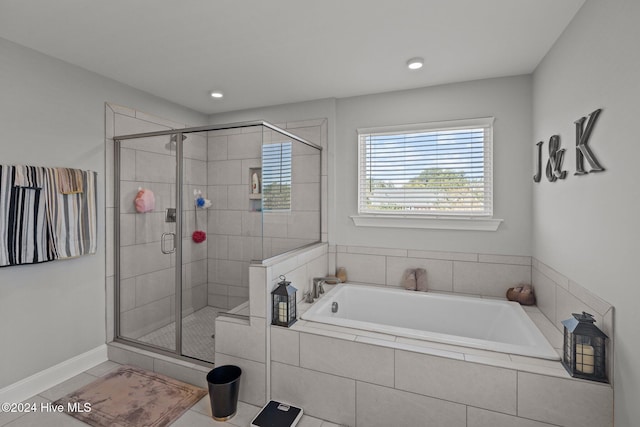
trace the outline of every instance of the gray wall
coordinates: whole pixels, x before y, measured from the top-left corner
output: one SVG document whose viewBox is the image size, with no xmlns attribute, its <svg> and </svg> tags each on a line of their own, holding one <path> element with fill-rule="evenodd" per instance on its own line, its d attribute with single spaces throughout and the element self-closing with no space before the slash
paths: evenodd
<svg viewBox="0 0 640 427">
<path fill-rule="evenodd" d="M 638 224 L 640 205 L 637 171 L 640 148 L 636 126 L 638 114 L 640 54 L 636 44 L 640 38 L 640 2 L 629 0 L 610 2 L 588 0 L 534 74 L 534 133 L 528 149 L 533 152 L 534 142 L 544 140 L 546 153 L 549 136 L 560 134 L 563 147 L 567 149 L 565 168 L 570 173 L 565 181 L 550 183 L 545 180 L 533 187 L 533 256 L 575 281 L 615 306 L 615 411 L 616 425 L 625 426 L 637 425 L 640 414 L 638 399 L 640 395 L 640 346 L 637 265 L 640 248 L 640 232 Z M 575 129 L 572 122 L 598 108 L 604 108 L 592 135 L 590 146 L 607 171 L 575 177 Z"/>
<path fill-rule="evenodd" d="M 29 164 L 47 166 L 65 166 L 98 171 L 98 250 L 96 255 L 36 265 L 0 268 L 0 341 L 2 345 L 0 364 L 0 388 L 99 346 L 105 342 L 105 230 L 104 209 L 105 205 L 104 110 L 106 101 L 134 107 L 182 122 L 200 126 L 206 122 L 205 116 L 111 80 L 4 40 L 0 39 L 0 125 L 2 132 L 0 147 L 2 164 Z"/>
<path fill-rule="evenodd" d="M 531 76 L 519 76 L 446 85 L 406 91 L 394 92 L 340 99 L 337 104 L 337 116 L 335 180 L 341 184 L 336 189 L 336 228 L 329 231 L 336 237 L 329 242 L 344 245 L 381 246 L 396 248 L 520 255 L 530 255 L 530 222 L 531 191 L 529 183 L 531 172 L 528 167 L 532 154 L 528 144 L 531 132 Z M 505 219 L 497 232 L 467 232 L 444 230 L 426 230 L 356 227 L 348 216 L 357 214 L 357 128 L 484 117 L 494 116 L 494 217 Z"/>
</svg>

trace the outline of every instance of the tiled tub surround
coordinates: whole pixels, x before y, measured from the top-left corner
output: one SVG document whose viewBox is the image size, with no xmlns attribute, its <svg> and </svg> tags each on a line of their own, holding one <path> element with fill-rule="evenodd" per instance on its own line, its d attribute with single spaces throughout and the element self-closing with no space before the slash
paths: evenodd
<svg viewBox="0 0 640 427">
<path fill-rule="evenodd" d="M 609 385 L 572 379 L 558 362 L 418 340 L 301 320 L 288 329 L 270 326 L 271 398 L 294 402 L 304 407 L 307 414 L 340 424 L 365 427 L 387 426 L 413 426 L 417 425 L 475 427 L 612 426 L 613 392 Z M 527 307 L 527 312 L 540 328 L 547 331 L 551 342 L 561 343 L 561 335 L 536 307 Z"/>
<path fill-rule="evenodd" d="M 609 385 L 572 379 L 558 362 L 435 343 L 299 320 L 290 329 L 270 326 L 270 291 L 282 273 L 299 289 L 298 298 L 309 289 L 312 277 L 324 275 L 336 252 L 328 253 L 325 245 L 297 251 L 250 268 L 250 321 L 221 317 L 217 319 L 216 359 L 218 363 L 233 363 L 244 369 L 240 400 L 260 406 L 268 398 L 286 400 L 302 406 L 307 414 L 335 423 L 354 426 L 420 425 L 481 427 L 612 426 L 613 391 Z M 526 307 L 525 311 L 557 350 L 562 346 L 562 335 L 537 307 Z M 347 265 L 351 281 L 359 277 L 357 271 Z M 429 255 L 454 258 L 460 254 L 429 253 Z M 359 248 L 360 253 L 365 250 L 376 251 L 380 257 L 384 250 Z M 309 305 L 299 301 L 298 309 L 303 312 Z M 400 257 L 401 252 L 394 251 L 392 257 Z M 492 257 L 492 261 L 510 258 Z M 522 263 L 525 257 L 515 257 Z"/>
<path fill-rule="evenodd" d="M 572 313 L 588 312 L 594 315 L 597 321 L 596 325 L 608 336 L 607 347 L 608 379 L 613 380 L 614 341 L 613 320 L 614 308 L 609 304 L 580 285 L 541 262 L 528 256 L 499 255 L 475 253 L 447 252 L 334 245 L 330 246 L 329 271 L 335 271 L 336 266 L 345 267 L 347 271 L 349 282 L 369 283 L 395 287 L 399 287 L 402 274 L 406 268 L 424 268 L 427 272 L 427 285 L 429 290 L 504 299 L 507 288 L 523 283 L 532 284 L 536 294 L 537 304 L 541 312 L 551 323 L 557 332 L 564 330 L 560 321 L 570 318 Z"/>
<path fill-rule="evenodd" d="M 249 319 L 245 320 L 221 316 L 216 319 L 216 332 L 215 355 L 216 365 L 233 364 L 241 367 L 243 371 L 240 390 L 240 400 L 251 404 L 260 406 L 264 404 L 269 396 L 271 378 L 270 374 L 271 366 L 269 362 L 270 301 L 271 297 L 270 292 L 278 281 L 280 275 L 285 275 L 298 290 L 297 296 L 300 304 L 304 293 L 309 289 L 312 278 L 325 275 L 327 270 L 328 263 L 327 244 L 317 244 L 308 248 L 297 250 L 250 266 L 249 271 L 250 292 Z"/>
</svg>

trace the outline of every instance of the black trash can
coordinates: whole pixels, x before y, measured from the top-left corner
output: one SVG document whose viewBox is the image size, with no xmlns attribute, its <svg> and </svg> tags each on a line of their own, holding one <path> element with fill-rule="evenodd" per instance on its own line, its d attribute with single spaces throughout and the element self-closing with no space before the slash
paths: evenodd
<svg viewBox="0 0 640 427">
<path fill-rule="evenodd" d="M 207 375 L 208 388 L 212 413 L 212 417 L 217 421 L 225 421 L 230 419 L 236 414 L 240 383 L 240 378 L 243 371 L 238 366 L 230 365 L 223 365 L 213 369 Z"/>
</svg>

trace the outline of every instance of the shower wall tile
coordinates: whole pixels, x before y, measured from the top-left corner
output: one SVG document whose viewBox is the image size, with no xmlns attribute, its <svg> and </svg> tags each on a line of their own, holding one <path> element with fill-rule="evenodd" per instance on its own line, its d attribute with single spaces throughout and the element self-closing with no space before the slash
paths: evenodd
<svg viewBox="0 0 640 427">
<path fill-rule="evenodd" d="M 182 302 L 183 316 L 187 315 L 199 310 L 208 305 L 207 285 L 200 285 L 183 291 L 182 294 Z"/>
<path fill-rule="evenodd" d="M 292 161 L 292 181 L 295 183 L 320 183 L 320 159 L 318 155 L 303 155 L 301 156 L 296 156 Z"/>
<path fill-rule="evenodd" d="M 227 160 L 227 136 L 213 136 L 209 135 L 208 138 L 208 161 L 219 160 Z"/>
<path fill-rule="evenodd" d="M 151 213 L 139 214 L 122 214 L 120 218 L 130 218 L 134 220 L 134 229 L 132 230 L 132 234 L 135 238 L 135 244 L 142 244 L 154 242 L 160 242 L 162 233 L 167 232 L 175 232 L 175 223 L 164 223 L 165 213 L 157 212 L 149 212 Z"/>
<path fill-rule="evenodd" d="M 208 183 L 207 178 L 207 162 L 203 160 L 188 159 L 184 159 L 184 181 L 186 184 L 199 185 L 205 186 Z M 185 198 L 193 198 L 193 194 L 189 195 L 185 194 Z"/>
<path fill-rule="evenodd" d="M 129 149 L 125 148 L 121 148 L 120 153 L 120 180 L 135 181 L 136 179 L 136 154 L 137 150 Z"/>
<path fill-rule="evenodd" d="M 213 280 L 214 282 L 223 284 L 232 285 L 240 284 L 242 280 L 242 271 L 243 263 L 238 261 L 222 260 L 217 260 Z"/>
<path fill-rule="evenodd" d="M 209 199 L 211 200 L 212 204 L 211 208 L 209 208 L 209 212 L 212 210 L 224 210 L 228 209 L 228 186 L 224 185 L 208 185 L 208 191 Z"/>
<path fill-rule="evenodd" d="M 228 185 L 227 188 L 227 201 L 228 203 L 227 208 L 230 210 L 248 210 L 249 206 L 248 191 L 248 187 L 244 185 Z"/>
<path fill-rule="evenodd" d="M 175 295 L 175 268 L 169 268 L 146 274 L 135 277 L 135 295 L 136 305 L 140 306 Z"/>
<path fill-rule="evenodd" d="M 197 210 L 185 211 L 183 215 L 183 237 L 191 238 L 194 231 L 199 230 L 206 230 L 208 222 L 208 212 L 205 210 L 199 209 Z"/>
<path fill-rule="evenodd" d="M 214 234 L 237 235 L 242 235 L 243 216 L 244 212 L 240 211 L 218 210 L 220 211 L 209 211 L 209 232 Z"/>
<path fill-rule="evenodd" d="M 320 212 L 320 183 L 293 183 L 291 190 L 291 199 L 296 211 L 311 211 Z"/>
<path fill-rule="evenodd" d="M 209 162 L 208 173 L 208 179 L 207 181 L 209 185 L 223 185 L 242 184 L 242 164 L 241 160 L 221 160 L 219 161 L 213 161 Z"/>
<path fill-rule="evenodd" d="M 182 260 L 183 264 L 201 260 L 204 260 L 208 258 L 207 244 L 203 242 L 201 243 L 195 243 L 190 236 L 187 238 L 183 239 L 183 254 Z"/>
<path fill-rule="evenodd" d="M 301 239 L 310 239 L 319 240 L 320 231 L 318 226 L 320 223 L 320 211 L 292 211 L 288 219 L 287 230 L 287 237 Z"/>
<path fill-rule="evenodd" d="M 173 321 L 173 306 L 171 303 L 172 298 L 168 297 L 136 308 L 121 314 L 121 323 L 120 321 L 121 332 L 124 337 L 135 339 L 162 327 Z"/>
<path fill-rule="evenodd" d="M 244 236 L 262 236 L 262 212 L 256 212 L 242 211 L 242 229 L 241 234 Z"/>
<path fill-rule="evenodd" d="M 208 137 L 223 136 L 228 135 L 232 135 L 241 133 L 241 129 L 237 128 L 227 128 L 229 129 L 225 129 L 213 130 L 208 132 Z"/>
<path fill-rule="evenodd" d="M 238 159 L 255 158 L 260 157 L 262 144 L 262 133 L 261 132 L 244 133 L 236 135 L 228 135 L 228 142 L 227 159 Z"/>
<path fill-rule="evenodd" d="M 206 135 L 202 134 L 189 134 L 184 141 L 183 146 L 183 157 L 187 158 L 208 161 L 208 148 L 207 139 Z"/>
<path fill-rule="evenodd" d="M 171 266 L 171 257 L 160 252 L 159 250 L 158 243 L 145 244 L 121 247 L 121 274 L 122 278 L 127 278 L 168 268 Z"/>
<path fill-rule="evenodd" d="M 144 181 L 160 183 L 175 183 L 175 176 L 176 158 L 175 156 L 152 153 L 144 151 L 136 151 L 135 159 L 136 177 L 136 181 Z"/>
<path fill-rule="evenodd" d="M 229 236 L 223 235 L 213 234 L 209 234 L 207 239 L 208 245 L 208 257 L 211 259 L 228 259 L 228 240 Z"/>
<path fill-rule="evenodd" d="M 237 261 L 241 261 L 245 258 L 244 254 L 243 239 L 245 239 L 241 236 L 228 236 L 228 259 Z"/>
<path fill-rule="evenodd" d="M 203 260 L 196 261 L 189 264 L 189 267 L 191 271 L 191 280 L 193 286 L 197 285 L 206 284 L 207 282 L 207 275 L 208 259 L 201 259 Z"/>
<path fill-rule="evenodd" d="M 268 237 L 287 238 L 287 230 L 288 214 L 284 214 L 272 212 L 265 212 L 263 216 L 263 236 Z"/>
<path fill-rule="evenodd" d="M 120 218 L 120 246 L 127 246 L 132 245 L 136 243 L 136 226 L 135 222 L 136 218 L 134 214 L 121 214 L 119 220 Z"/>
</svg>

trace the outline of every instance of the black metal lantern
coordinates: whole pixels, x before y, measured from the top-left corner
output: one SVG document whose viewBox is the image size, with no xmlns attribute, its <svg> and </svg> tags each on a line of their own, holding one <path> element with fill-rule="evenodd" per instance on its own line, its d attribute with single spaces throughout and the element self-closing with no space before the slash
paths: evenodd
<svg viewBox="0 0 640 427">
<path fill-rule="evenodd" d="M 297 320 L 296 297 L 297 289 L 290 284 L 286 279 L 285 276 L 280 276 L 281 281 L 277 285 L 275 289 L 271 292 L 272 298 L 272 325 L 275 325 L 289 327 Z"/>
<path fill-rule="evenodd" d="M 572 377 L 574 377 L 607 383 L 605 351 L 605 345 L 607 337 L 599 328 L 594 325 L 595 320 L 591 314 L 582 311 L 582 314 L 572 313 L 572 318 L 562 321 L 564 328 L 563 359 L 562 364 Z"/>
</svg>

